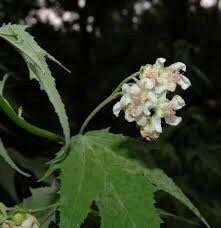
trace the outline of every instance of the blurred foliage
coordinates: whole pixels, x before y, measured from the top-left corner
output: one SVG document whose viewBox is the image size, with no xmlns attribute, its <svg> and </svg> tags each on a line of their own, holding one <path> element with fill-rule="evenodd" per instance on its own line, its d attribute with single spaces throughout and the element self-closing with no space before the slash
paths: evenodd
<svg viewBox="0 0 221 228">
<path fill-rule="evenodd" d="M 220 95 L 221 87 L 219 63 L 221 55 L 221 17 L 220 0 L 214 1 L 214 5 L 210 7 L 203 7 L 201 0 L 154 0 L 150 1 L 140 0 L 99 0 L 87 1 L 83 8 L 79 7 L 78 1 L 68 0 L 60 1 L 56 0 L 46 1 L 25 0 L 21 1 L 9 0 L 0 0 L 0 24 L 10 22 L 32 24 L 29 30 L 36 38 L 41 46 L 58 59 L 73 72 L 70 76 L 51 63 L 51 68 L 56 79 L 57 85 L 67 109 L 73 134 L 77 133 L 82 122 L 91 110 L 109 94 L 123 78 L 139 69 L 140 65 L 154 62 L 157 57 L 161 56 L 167 58 L 169 63 L 180 61 L 185 62 L 188 68 L 187 75 L 192 83 L 191 89 L 183 93 L 187 106 L 181 114 L 183 118 L 182 124 L 174 129 L 169 127 L 165 131 L 161 138 L 155 143 L 145 144 L 143 159 L 151 157 L 177 183 L 199 208 L 213 228 L 221 226 L 221 197 L 220 193 L 221 175 L 221 138 Z M 18 165 L 32 171 L 32 179 L 23 177 L 11 170 L 0 160 L 0 200 L 9 205 L 20 201 L 31 194 L 29 187 L 39 187 L 43 185 L 35 181 L 47 166 L 42 166 L 46 161 L 51 159 L 57 150 L 57 146 L 44 140 L 31 136 L 14 126 L 1 112 L 0 134 L 6 146 L 13 148 L 12 153 Z M 23 109 L 23 116 L 31 122 L 39 126 L 60 132 L 59 124 L 45 94 L 39 92 L 37 83 L 28 81 L 28 74 L 23 61 L 5 42 L 0 40 L 0 69 L 2 77 L 7 71 L 11 76 L 6 86 L 6 96 L 16 111 L 21 105 Z M 119 132 L 132 136 L 138 136 L 134 126 L 122 120 L 113 118 L 110 105 L 98 114 L 88 129 L 96 129 L 112 126 L 112 131 Z M 60 17 L 66 11 L 74 11 L 78 16 L 73 21 L 64 23 L 60 28 L 56 28 L 48 22 L 43 23 L 36 12 L 43 7 L 52 8 Z M 174 214 L 189 218 L 189 212 L 178 202 L 169 200 L 163 194 L 159 194 L 159 207 Z M 172 216 L 166 216 L 167 223 L 161 227 L 197 227 L 194 225 L 177 220 Z M 92 218 L 85 222 L 85 227 L 96 227 L 97 221 Z M 45 186 L 53 182 L 50 180 Z M 92 28 L 88 27 L 90 21 Z"/>
</svg>

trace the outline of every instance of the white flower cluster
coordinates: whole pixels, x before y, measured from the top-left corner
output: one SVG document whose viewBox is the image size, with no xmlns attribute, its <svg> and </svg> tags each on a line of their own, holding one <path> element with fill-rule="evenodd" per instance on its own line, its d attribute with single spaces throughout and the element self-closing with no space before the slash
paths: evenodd
<svg viewBox="0 0 221 228">
<path fill-rule="evenodd" d="M 156 64 L 150 65 L 142 66 L 139 74 L 139 78 L 134 78 L 134 83 L 127 83 L 123 84 L 122 89 L 123 94 L 119 102 L 114 105 L 113 110 L 114 115 L 118 117 L 121 110 L 123 110 L 125 114 L 125 119 L 129 122 L 135 121 L 140 128 L 141 135 L 148 140 L 159 138 L 160 133 L 162 133 L 161 118 L 164 118 L 166 123 L 173 126 L 177 125 L 182 121 L 181 117 L 176 116 L 176 110 L 181 109 L 185 104 L 185 102 L 180 95 L 175 95 L 170 101 L 167 97 L 167 92 L 174 92 L 178 84 L 184 90 L 188 88 L 191 84 L 188 78 L 181 73 L 186 71 L 186 65 L 180 62 L 175 63 L 167 67 L 164 66 L 166 59 L 162 58 L 158 58 L 155 63 Z"/>
</svg>

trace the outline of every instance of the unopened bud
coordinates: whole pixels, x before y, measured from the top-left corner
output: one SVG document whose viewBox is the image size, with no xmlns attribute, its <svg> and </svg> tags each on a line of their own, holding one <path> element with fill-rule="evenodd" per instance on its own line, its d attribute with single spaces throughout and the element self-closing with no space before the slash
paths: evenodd
<svg viewBox="0 0 221 228">
<path fill-rule="evenodd" d="M 17 225 L 21 225 L 26 218 L 27 216 L 25 212 L 15 212 L 12 217 L 12 221 Z"/>
</svg>

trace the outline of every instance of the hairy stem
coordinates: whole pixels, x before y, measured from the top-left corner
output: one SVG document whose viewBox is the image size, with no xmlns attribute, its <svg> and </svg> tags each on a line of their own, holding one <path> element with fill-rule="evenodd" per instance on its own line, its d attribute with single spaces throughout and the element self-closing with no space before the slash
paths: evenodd
<svg viewBox="0 0 221 228">
<path fill-rule="evenodd" d="M 108 97 L 94 109 L 91 113 L 86 119 L 80 129 L 79 134 L 83 134 L 84 131 L 86 127 L 90 121 L 96 114 L 98 112 L 105 106 L 113 100 L 117 98 L 121 93 L 114 93 L 116 94 L 112 94 Z"/>
<path fill-rule="evenodd" d="M 46 138 L 51 141 L 55 141 L 60 143 L 63 142 L 64 142 L 64 138 L 61 136 L 54 133 L 40 128 L 33 125 L 29 123 L 25 120 L 17 115 L 17 114 L 11 107 L 7 102 L 1 95 L 0 97 L 0 109 L 2 109 L 5 114 L 17 125 L 25 130 L 30 133 L 41 137 Z"/>
<path fill-rule="evenodd" d="M 109 97 L 108 97 L 94 109 L 91 113 L 86 119 L 80 129 L 79 134 L 83 134 L 84 131 L 86 127 L 90 121 L 96 114 L 97 113 L 105 106 L 113 100 L 122 95 L 122 93 L 118 91 L 120 91 L 123 84 L 138 76 L 139 74 L 139 72 L 135 72 L 137 73 L 134 73 L 122 81 L 113 92 Z"/>
<path fill-rule="evenodd" d="M 120 90 L 123 84 L 138 76 L 139 74 L 139 72 L 136 72 L 134 73 L 122 81 L 113 92 L 112 94 L 114 94 Z"/>
</svg>

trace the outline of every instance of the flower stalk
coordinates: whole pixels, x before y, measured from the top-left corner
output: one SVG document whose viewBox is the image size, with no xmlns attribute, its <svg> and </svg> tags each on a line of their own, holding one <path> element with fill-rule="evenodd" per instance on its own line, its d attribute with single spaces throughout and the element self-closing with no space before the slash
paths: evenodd
<svg viewBox="0 0 221 228">
<path fill-rule="evenodd" d="M 139 72 L 135 72 L 137 73 L 134 73 L 122 81 L 113 92 L 113 93 L 97 106 L 90 114 L 86 119 L 82 125 L 80 129 L 79 134 L 83 134 L 85 129 L 86 128 L 88 124 L 95 115 L 104 107 L 109 103 L 115 99 L 122 95 L 122 93 L 120 92 L 122 85 L 139 75 Z"/>
</svg>

